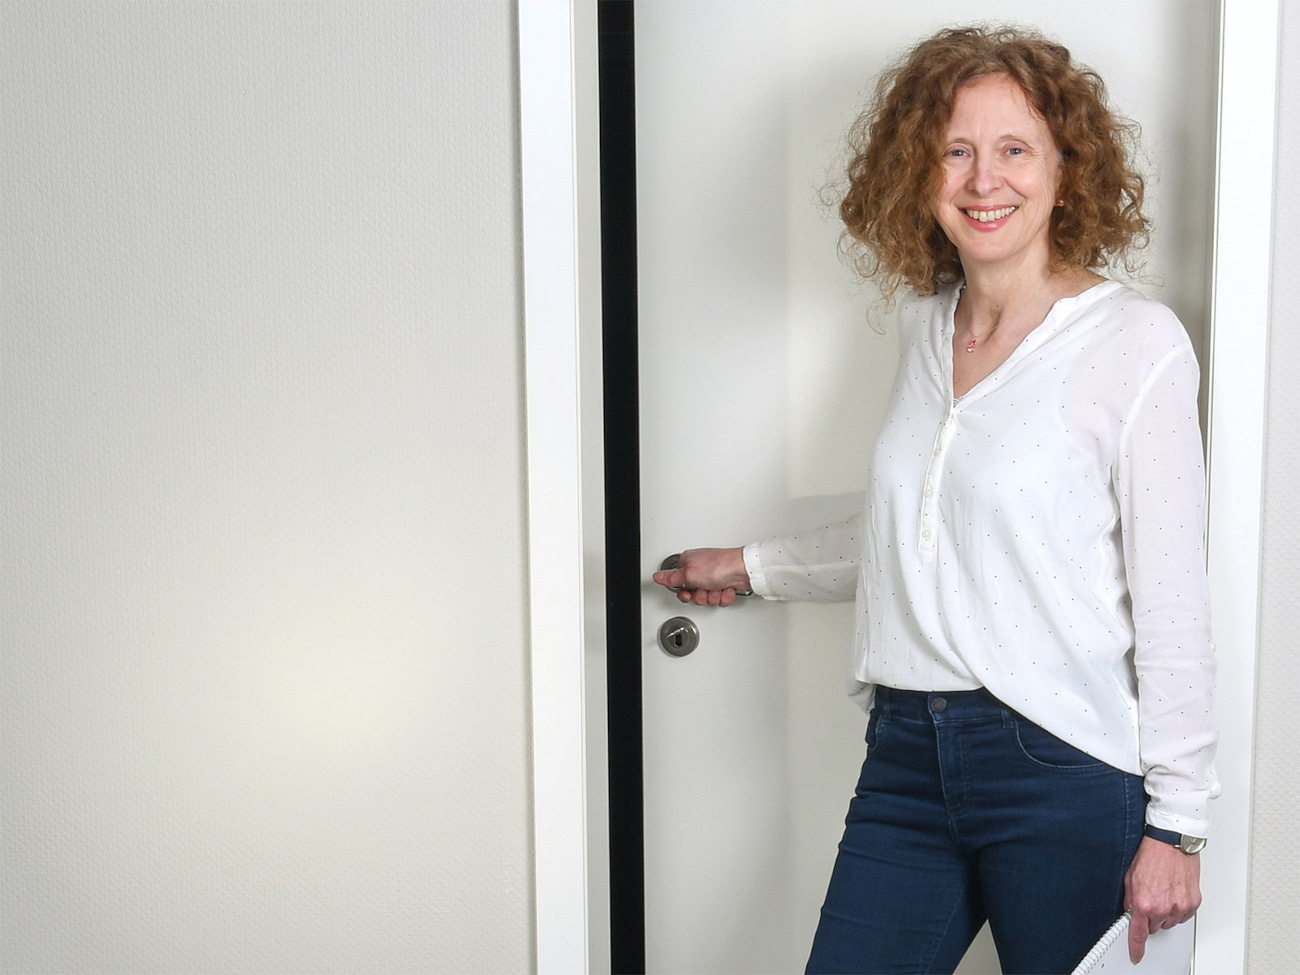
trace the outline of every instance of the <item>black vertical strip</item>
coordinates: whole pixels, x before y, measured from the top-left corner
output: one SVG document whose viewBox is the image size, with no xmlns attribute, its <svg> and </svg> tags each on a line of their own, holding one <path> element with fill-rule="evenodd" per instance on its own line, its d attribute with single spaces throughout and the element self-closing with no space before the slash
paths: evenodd
<svg viewBox="0 0 1300 975">
<path fill-rule="evenodd" d="M 602 250 L 605 490 L 606 530 L 610 826 L 611 966 L 617 975 L 645 973 L 645 920 L 640 573 L 639 423 L 637 301 L 635 79 L 632 0 L 598 0 Z"/>
</svg>

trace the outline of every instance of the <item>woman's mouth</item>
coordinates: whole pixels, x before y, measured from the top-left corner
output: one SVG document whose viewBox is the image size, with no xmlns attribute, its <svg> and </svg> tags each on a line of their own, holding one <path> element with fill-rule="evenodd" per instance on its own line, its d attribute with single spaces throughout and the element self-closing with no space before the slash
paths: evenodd
<svg viewBox="0 0 1300 975">
<path fill-rule="evenodd" d="M 1008 216 L 1019 208 L 1015 206 L 1009 206 L 991 210 L 979 210 L 963 209 L 963 213 L 970 218 L 979 222 L 984 223 L 991 222 Z"/>
</svg>

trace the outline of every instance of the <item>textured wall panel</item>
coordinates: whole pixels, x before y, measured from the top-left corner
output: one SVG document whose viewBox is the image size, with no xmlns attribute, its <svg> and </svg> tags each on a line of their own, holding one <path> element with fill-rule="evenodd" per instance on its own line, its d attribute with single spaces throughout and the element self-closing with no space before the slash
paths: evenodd
<svg viewBox="0 0 1300 975">
<path fill-rule="evenodd" d="M 1300 425 L 1300 382 L 1295 378 L 1300 367 L 1300 2 L 1284 0 L 1282 21 L 1276 165 L 1266 456 L 1264 485 L 1260 648 L 1259 652 L 1247 969 L 1254 973 L 1294 973 L 1300 953 L 1300 930 L 1295 923 L 1300 897 L 1300 852 L 1295 843 L 1296 811 L 1300 806 L 1300 778 L 1296 775 L 1297 747 L 1290 697 L 1300 682 L 1300 566 Z"/>
<path fill-rule="evenodd" d="M 271 972 L 526 971 L 532 963 L 525 619 L 514 11 L 507 1 L 408 4 L 0 4 L 0 337 L 3 461 L 0 465 L 0 727 L 3 731 L 1 965 L 4 971 Z"/>
</svg>

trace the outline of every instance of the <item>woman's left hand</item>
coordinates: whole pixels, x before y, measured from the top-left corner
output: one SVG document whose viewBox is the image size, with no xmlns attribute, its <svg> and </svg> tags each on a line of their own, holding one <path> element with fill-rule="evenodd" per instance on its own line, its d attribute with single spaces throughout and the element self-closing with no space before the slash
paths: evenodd
<svg viewBox="0 0 1300 975">
<path fill-rule="evenodd" d="M 1199 887 L 1199 854 L 1187 855 L 1176 846 L 1145 836 L 1125 877 L 1125 909 L 1132 912 L 1129 930 L 1129 952 L 1131 961 L 1136 964 L 1142 959 L 1148 935 L 1163 928 L 1171 928 L 1190 919 L 1202 903 Z"/>
</svg>

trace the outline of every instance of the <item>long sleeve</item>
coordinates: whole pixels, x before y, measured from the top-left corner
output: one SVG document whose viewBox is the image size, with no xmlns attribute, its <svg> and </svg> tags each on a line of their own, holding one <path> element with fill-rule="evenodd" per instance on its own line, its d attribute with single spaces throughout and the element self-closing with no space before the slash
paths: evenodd
<svg viewBox="0 0 1300 975">
<path fill-rule="evenodd" d="M 744 546 L 743 556 L 754 592 L 763 597 L 785 600 L 842 601 L 854 599 L 857 588 L 858 567 L 861 557 L 861 517 L 857 515 L 845 522 L 820 529 L 770 539 Z"/>
<path fill-rule="evenodd" d="M 1136 672 L 1140 763 L 1149 797 L 1147 819 L 1152 825 L 1203 837 L 1209 830 L 1208 800 L 1219 793 L 1212 762 L 1217 741 L 1211 703 L 1215 664 L 1208 619 L 1208 588 L 1203 547 L 1204 474 L 1196 405 L 1198 370 L 1189 344 L 1171 351 L 1149 377 L 1126 419 L 1114 471 L 1134 632 L 1134 667 Z"/>
</svg>

